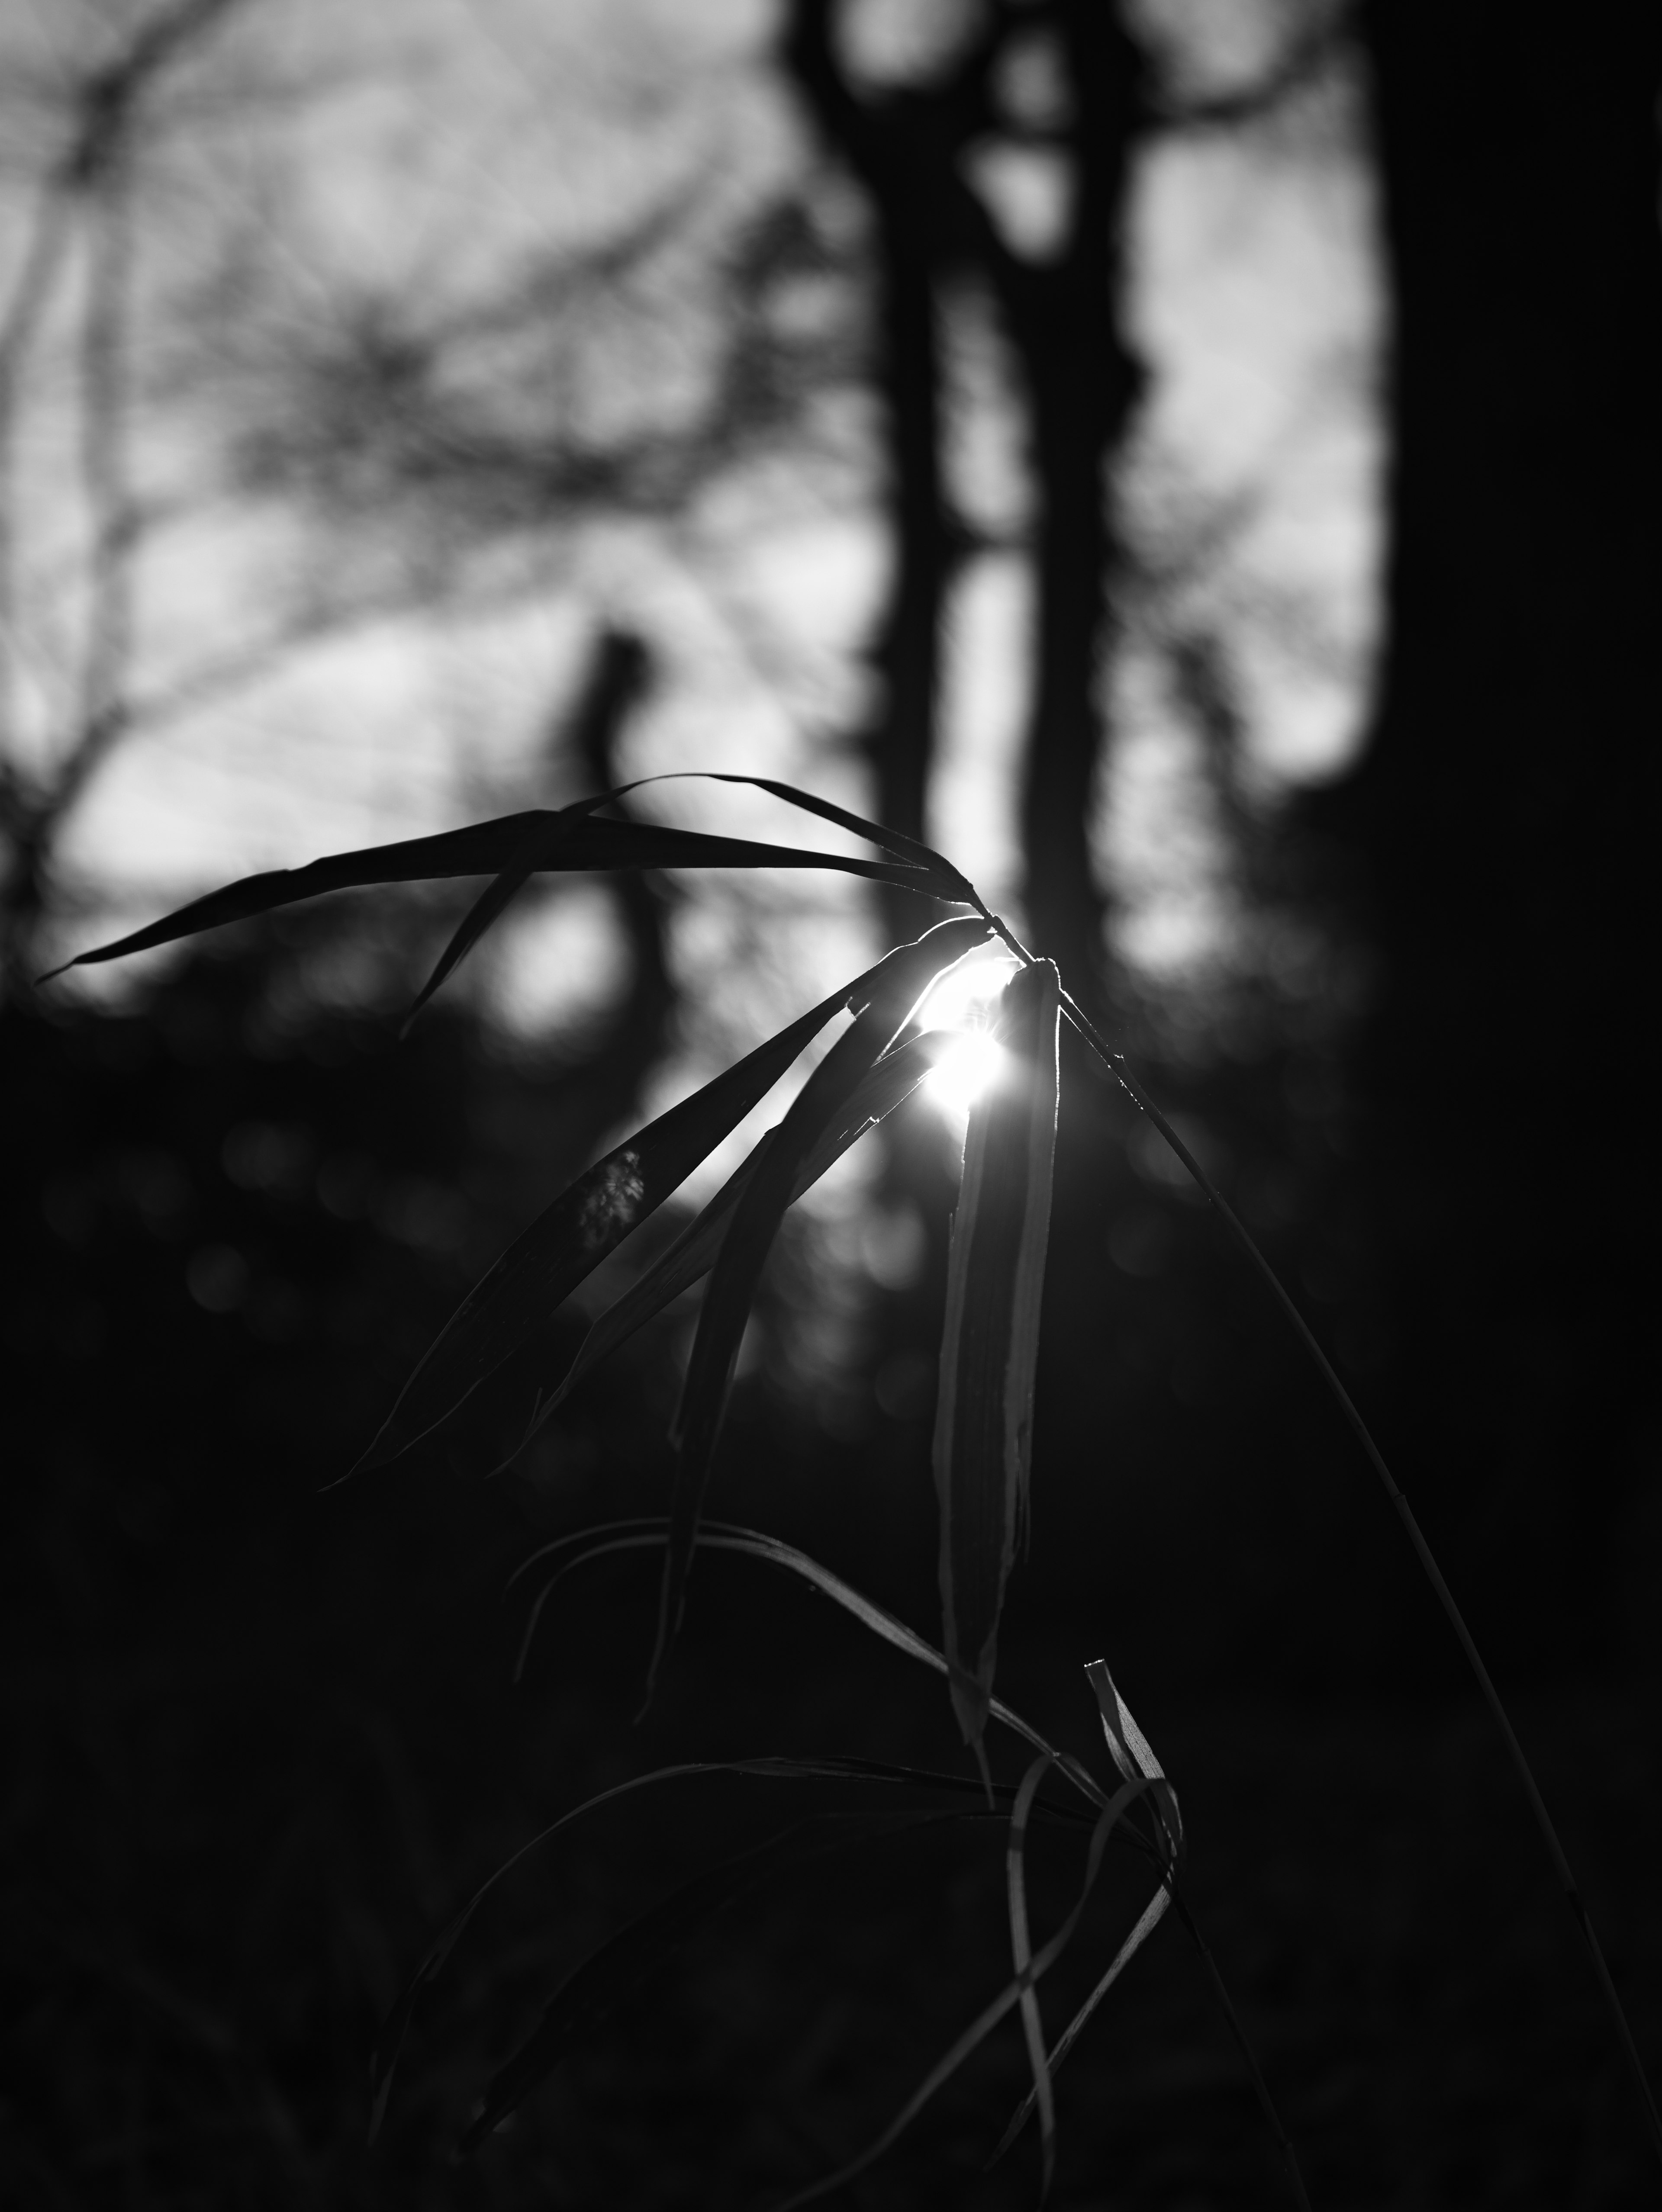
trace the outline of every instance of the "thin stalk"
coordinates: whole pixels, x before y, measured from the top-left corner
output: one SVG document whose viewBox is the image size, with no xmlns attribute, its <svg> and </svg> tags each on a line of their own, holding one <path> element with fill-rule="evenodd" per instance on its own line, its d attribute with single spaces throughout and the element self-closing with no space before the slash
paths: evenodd
<svg viewBox="0 0 1662 2212">
<path fill-rule="evenodd" d="M 1233 2038 L 1248 2070 L 1262 2112 L 1275 2139 L 1290 2186 L 1303 2212 L 1312 2212 L 1294 2148 L 1283 2126 L 1245 2031 L 1234 2008 L 1213 1956 L 1173 1877 L 1168 1875 L 1166 1886 L 1175 1910 L 1204 1965 Z"/>
<path fill-rule="evenodd" d="M 1141 1088 L 1081 1009 L 1064 990 L 1062 1006 L 1074 1028 L 1154 1125 L 1229 1228 L 1262 1277 L 1312 1360 L 1361 1443 L 1382 1484 L 1464 1652 L 1507 1748 L 1575 1922 L 1587 1949 L 1646 2114 L 1653 2147 L 1662 2163 L 1662 2121 L 1637 2045 L 1569 1863 L 1525 1753 L 1473 1638 L 1409 1505 L 1356 1407 L 1306 1321 L 1252 1237 L 1160 1109 Z M 1026 959 L 1031 958 L 1001 925 L 994 922 L 1004 941 Z"/>
</svg>

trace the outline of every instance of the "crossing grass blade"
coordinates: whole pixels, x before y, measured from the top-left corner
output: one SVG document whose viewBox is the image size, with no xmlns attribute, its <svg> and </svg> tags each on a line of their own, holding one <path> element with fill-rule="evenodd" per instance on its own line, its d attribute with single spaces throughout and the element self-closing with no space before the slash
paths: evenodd
<svg viewBox="0 0 1662 2212">
<path fill-rule="evenodd" d="M 1007 1855 L 1007 1887 L 1012 1940 L 1012 1963 L 1018 1980 L 1027 1975 L 1032 1960 L 1025 1881 L 1025 1849 L 1027 1824 L 1038 1788 L 1051 1762 L 1042 1756 L 1032 1762 L 1023 1778 L 1012 1807 Z M 1040 2118 L 1042 2156 L 1041 2204 L 1048 2199 L 1054 2179 L 1056 2140 L 1055 2105 L 1037 1992 L 1030 1982 L 1022 1990 L 1020 2002 L 1023 2031 L 1034 2082 L 1032 2094 Z"/>
<path fill-rule="evenodd" d="M 982 1796 L 980 1785 L 964 1778 L 858 1759 L 768 1755 L 730 1759 L 679 1763 L 649 1771 L 595 1794 L 554 1820 L 518 1848 L 489 1875 L 425 1951 L 384 2022 L 371 2054 L 371 2142 L 383 2123 L 399 2055 L 422 1992 L 438 1978 L 481 1905 L 513 1870 L 545 1844 L 604 1806 L 661 1784 L 709 1776 L 737 1776 L 766 1780 L 901 1787 L 937 1796 Z M 1039 1798 L 1032 1809 L 1046 1820 L 1077 1829 L 1089 1821 L 1068 1806 Z M 1007 1786 L 995 1786 L 994 1810 L 1008 1806 L 1015 1793 Z"/>
<path fill-rule="evenodd" d="M 940 1575 L 951 1696 L 966 1742 L 980 1753 L 996 1656 L 997 1628 L 1017 1540 L 1027 1519 L 1033 1394 L 1050 1202 L 1056 1114 L 1059 979 L 1052 963 L 1038 961 L 1018 972 L 1003 992 L 995 1030 L 1007 1054 L 1006 1071 L 984 1091 L 970 1112 L 959 1195 L 952 1230 L 934 1458 L 941 1526 Z"/>
<path fill-rule="evenodd" d="M 856 1018 L 811 1074 L 776 1131 L 739 1200 L 711 1273 L 687 1368 L 675 1429 L 676 1465 L 659 1616 L 645 1693 L 649 1703 L 660 1665 L 679 1628 L 699 1516 L 741 1340 L 764 1265 L 802 1166 L 843 1115 L 852 1097 L 903 1030 L 922 996 L 945 971 L 988 938 L 989 926 L 978 916 L 942 922 L 911 944 L 894 950 L 872 970 L 849 1003 Z"/>
<path fill-rule="evenodd" d="M 499 877 L 514 868 L 527 842 L 560 821 L 551 810 L 529 810 L 454 831 L 330 855 L 298 868 L 260 872 L 222 887 L 117 940 L 86 951 L 39 979 L 43 982 L 75 968 L 137 953 L 332 891 L 476 876 Z M 538 861 L 533 872 L 721 867 L 830 870 L 951 900 L 965 898 L 922 864 L 822 853 L 641 823 L 591 818 L 574 822 Z"/>
<path fill-rule="evenodd" d="M 1162 1918 L 1172 1901 L 1172 1893 L 1163 1885 L 1154 1893 L 1106 1970 L 1044 2059 L 1045 2077 L 1053 2081 L 1089 2019 Z M 1007 2128 L 989 2163 L 995 2164 L 1005 2155 L 1040 2102 L 1037 2078 L 1035 2087 L 1027 2094 Z"/>
<path fill-rule="evenodd" d="M 773 1535 L 735 1524 L 703 1520 L 693 1538 L 698 1548 L 753 1558 L 794 1574 L 847 1611 L 872 1633 L 918 1663 L 943 1676 L 948 1673 L 946 1656 L 907 1626 L 810 1556 Z M 580 1530 L 538 1549 L 515 1571 L 514 1581 L 548 1558 L 567 1555 L 539 1595 L 521 1650 L 521 1672 L 539 1614 L 551 1589 L 568 1574 L 602 1557 L 629 1550 L 657 1548 L 668 1543 L 670 1525 L 667 1516 L 643 1516 Z M 1047 1758 L 1092 1806 L 1100 1810 L 1108 1796 L 1088 1767 L 1049 1742 L 1021 1716 L 995 1697 L 989 1700 L 989 1715 Z M 1146 1856 L 1154 1855 L 1148 1840 L 1129 1831 L 1124 1838 Z"/>
<path fill-rule="evenodd" d="M 564 1299 L 633 1229 L 669 1196 L 760 1100 L 849 998 L 847 988 L 827 998 L 712 1081 L 613 1150 L 568 1186 L 506 1250 L 468 1293 L 409 1378 L 380 1430 L 351 1472 L 386 1463 L 454 1413 L 481 1382 L 548 1322 Z"/>
<path fill-rule="evenodd" d="M 570 1291 L 715 1148 L 776 1081 L 812 1038 L 845 1005 L 866 1006 L 888 964 L 880 962 L 607 1155 L 557 1196 L 474 1285 L 411 1375 L 381 1428 L 351 1473 L 387 1462 L 454 1413 L 478 1384 L 545 1326 Z M 987 933 L 978 919 L 943 923 L 918 942 L 937 947 L 916 963 L 948 965 Z"/>
<path fill-rule="evenodd" d="M 1172 1865 L 1181 1869 L 1186 1851 L 1186 1842 L 1178 1801 L 1154 1750 L 1134 1718 L 1115 1684 L 1105 1659 L 1088 1662 L 1085 1670 L 1099 1705 L 1105 1735 L 1114 1765 L 1125 1780 L 1142 1776 L 1156 1785 L 1152 1800 L 1158 1809 L 1164 1844 Z"/>
<path fill-rule="evenodd" d="M 764 1881 L 801 1869 L 836 1851 L 927 1828 L 989 1816 L 980 1807 L 953 1811 L 869 1812 L 821 1814 L 800 1822 L 689 1880 L 593 1952 L 555 1992 L 535 2030 L 490 2080 L 478 2111 L 459 2141 L 459 2152 L 469 2154 L 570 2056 L 583 2048 L 652 1978 L 672 1964 L 677 1954 L 700 1928 Z"/>
<path fill-rule="evenodd" d="M 788 783 L 776 780 L 735 774 L 703 771 L 683 771 L 643 781 L 656 781 L 693 780 L 747 786 L 766 792 L 791 805 L 870 840 L 889 854 L 927 872 L 933 894 L 949 902 L 971 904 L 979 913 L 987 911 L 971 884 L 945 856 L 920 841 L 859 816 Z"/>
<path fill-rule="evenodd" d="M 508 862 L 471 908 L 452 937 L 401 1024 L 400 1036 L 406 1036 L 418 1012 L 538 869 L 557 866 L 558 849 L 576 825 L 622 793 L 606 792 L 575 803 L 546 817 L 538 815 L 528 823 Z"/>
<path fill-rule="evenodd" d="M 598 1364 L 711 1268 L 741 1197 L 776 1133 L 770 1130 L 729 1180 L 655 1263 L 593 1323 L 570 1366 L 555 1389 L 539 1405 L 510 1458 L 519 1455 L 583 1379 Z M 855 1090 L 798 1174 L 790 1198 L 794 1203 L 860 1138 L 880 1123 L 910 1096 L 953 1042 L 947 1032 L 930 1032 L 912 1039 L 880 1060 Z"/>
<path fill-rule="evenodd" d="M 980 2012 L 932 2069 L 894 2119 L 862 2152 L 831 2174 L 788 2197 L 777 2212 L 790 2212 L 840 2190 L 877 2160 L 893 2143 L 927 2103 L 1065 1951 L 1076 1931 L 1096 1883 L 1106 1844 L 1128 1809 L 1150 1786 L 1140 1779 L 1124 1784 L 1104 1805 L 1093 1831 L 1085 1874 L 1075 1904 L 1055 1935 Z"/>
<path fill-rule="evenodd" d="M 1180 1867 L 1184 1851 L 1184 1835 L 1177 1797 L 1155 1753 L 1117 1690 L 1105 1660 L 1089 1662 L 1085 1671 L 1097 1700 L 1109 1753 L 1124 1784 L 1145 1784 L 1156 1814 L 1155 1847 L 1160 1862 L 1172 1877 Z M 1092 2014 L 1165 1914 L 1176 1893 L 1167 1881 L 1158 1889 L 1105 1972 L 1045 2058 L 1042 2048 L 1034 2062 L 1034 2087 L 1014 2114 L 989 2162 L 995 2163 L 1004 2155 L 1035 2110 L 1039 2112 L 1042 2137 L 1048 2147 L 1055 2130 L 1050 2080 L 1062 2064 Z M 1012 1870 L 1012 1933 L 1015 1927 L 1018 1875 Z M 1052 2153 L 1045 2152 L 1045 2187 L 1048 2191 Z M 1248 2051 L 1248 2062 L 1257 2079 L 1256 2063 Z M 1030 2055 L 1033 2048 L 1032 2032 L 1029 2032 Z"/>
</svg>

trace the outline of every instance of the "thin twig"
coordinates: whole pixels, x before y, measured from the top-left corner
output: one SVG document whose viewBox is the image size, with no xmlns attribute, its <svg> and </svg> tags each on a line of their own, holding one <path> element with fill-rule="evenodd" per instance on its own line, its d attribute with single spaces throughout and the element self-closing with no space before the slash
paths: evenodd
<svg viewBox="0 0 1662 2212">
<path fill-rule="evenodd" d="M 1232 2036 L 1247 2069 L 1260 2108 L 1275 2137 L 1292 2190 L 1304 2212 L 1311 2212 L 1311 2205 L 1294 2148 L 1282 2122 L 1255 2056 L 1212 1954 L 1173 1876 L 1168 1875 L 1166 1886 L 1174 1908 L 1205 1966 Z"/>
</svg>

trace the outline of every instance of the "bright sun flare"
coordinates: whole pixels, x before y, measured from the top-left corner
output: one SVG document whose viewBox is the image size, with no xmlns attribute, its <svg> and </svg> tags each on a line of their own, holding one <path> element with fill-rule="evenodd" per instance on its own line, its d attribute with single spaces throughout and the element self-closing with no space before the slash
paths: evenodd
<svg viewBox="0 0 1662 2212">
<path fill-rule="evenodd" d="M 916 1020 L 922 1030 L 957 1031 L 957 1036 L 926 1080 L 924 1088 L 934 1104 L 950 1119 L 962 1121 L 976 1100 L 996 1078 L 1005 1054 L 984 1027 L 993 1003 L 1015 970 L 1015 964 L 1002 954 L 990 953 L 966 960 L 943 976 L 917 1012 Z"/>
<path fill-rule="evenodd" d="M 1002 1048 L 983 1030 L 965 1030 L 958 1036 L 928 1076 L 926 1087 L 933 1102 L 945 1112 L 965 1116 L 978 1097 L 989 1087 L 997 1075 L 1004 1056 Z"/>
</svg>

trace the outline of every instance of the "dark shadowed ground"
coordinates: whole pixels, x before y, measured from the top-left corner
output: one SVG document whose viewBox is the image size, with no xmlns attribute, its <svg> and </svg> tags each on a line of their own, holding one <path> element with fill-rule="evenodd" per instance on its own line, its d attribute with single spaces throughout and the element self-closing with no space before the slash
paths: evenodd
<svg viewBox="0 0 1662 2212">
<path fill-rule="evenodd" d="M 663 1340 L 597 1384 L 537 1478 L 464 1486 L 435 1456 L 326 1492 L 478 1261 L 560 1181 L 561 1128 L 586 1143 L 565 1077 L 487 1060 L 438 1017 L 399 1056 L 364 1023 L 248 1023 L 247 974 L 212 963 L 144 1020 L 9 1027 L 7 1083 L 22 1108 L 5 1185 L 8 1391 L 3 1656 L 6 1759 L 0 2195 L 23 2206 L 765 2206 L 853 2154 L 1009 1972 L 1001 1824 L 967 1820 L 831 1858 L 758 1891 L 713 1921 L 472 2160 L 448 2160 L 483 2082 L 584 1951 L 694 1871 L 837 1800 L 822 1785 L 703 1777 L 623 1801 L 527 1860 L 480 1915 L 417 2013 L 380 2143 L 366 2149 L 368 2055 L 378 2024 L 430 1937 L 498 1861 L 586 1794 L 672 1759 L 821 1751 L 965 1769 L 940 1686 L 800 1586 L 747 1561 L 700 1564 L 686 1641 L 656 1709 L 633 1725 L 655 1594 L 640 1556 L 602 1561 L 562 1585 L 517 1689 L 510 1679 L 526 1605 L 505 1581 L 544 1534 L 662 1504 Z M 1041 1729 L 1107 1772 L 1081 1665 L 1103 1652 L 1180 1789 L 1192 1844 L 1188 1888 L 1322 2205 L 1639 2206 L 1657 2182 L 1590 1975 L 1490 1727 L 1427 1646 L 1443 1632 L 1387 1571 L 1357 1580 L 1360 1627 L 1343 1636 L 1346 1566 L 1397 1537 L 1321 1422 L 1288 1416 L 1296 1470 L 1281 1486 L 1230 1390 L 1262 1356 L 1245 1322 L 1237 1346 L 1164 1428 L 1121 1381 L 1122 1423 L 1093 1442 L 1060 1414 L 1040 1447 L 1035 1554 L 1019 1578 L 1000 1689 Z M 1277 2202 L 1274 2151 L 1184 1932 L 1168 1922 L 1105 2004 L 1059 2081 L 1059 2204 L 1189 2208 Z M 1662 1802 L 1657 1679 L 1611 1664 L 1574 1682 L 1524 1677 L 1516 1711 L 1652 2065 L 1662 2050 Z M 871 1416 L 841 1443 L 755 1389 L 740 1397 L 717 1510 L 780 1528 L 933 1633 L 927 1417 Z M 1028 2205 L 1038 2171 L 1031 2139 L 990 2175 L 983 2166 L 1026 2085 L 1021 2038 L 1008 2021 L 845 2201 L 870 2207 Z M 1044 1990 L 1053 2035 L 1146 1900 L 1142 1863 L 1113 1855 L 1080 1938 Z M 1032 1911 L 1041 1941 L 1071 1904 L 1079 1841 L 1048 1829 L 1032 1844 Z M 1314 1469 L 1366 1502 L 1301 1524 Z M 1117 1483 L 1134 1500 L 1120 1516 L 1077 1502 Z M 1241 1510 L 1260 1477 L 1272 1509 Z"/>
</svg>

